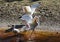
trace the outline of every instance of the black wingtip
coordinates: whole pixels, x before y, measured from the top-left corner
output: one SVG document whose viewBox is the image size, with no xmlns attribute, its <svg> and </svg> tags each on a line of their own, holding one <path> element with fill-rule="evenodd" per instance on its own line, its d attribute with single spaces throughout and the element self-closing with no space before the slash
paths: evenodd
<svg viewBox="0 0 60 42">
<path fill-rule="evenodd" d="M 5 34 L 6 33 L 13 31 L 13 28 L 12 28 L 5 30 Z"/>
<path fill-rule="evenodd" d="M 11 32 L 13 30 L 14 26 L 15 25 L 8 25 L 8 27 L 12 27 L 8 29 L 6 31 L 5 29 L 5 33 Z"/>
<path fill-rule="evenodd" d="M 20 16 L 19 19 L 23 17 L 21 16 Z"/>
</svg>

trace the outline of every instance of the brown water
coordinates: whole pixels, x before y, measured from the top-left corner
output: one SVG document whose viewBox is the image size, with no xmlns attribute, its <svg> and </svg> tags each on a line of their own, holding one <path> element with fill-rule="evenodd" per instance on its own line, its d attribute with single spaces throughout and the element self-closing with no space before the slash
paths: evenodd
<svg viewBox="0 0 60 42">
<path fill-rule="evenodd" d="M 24 32 L 20 34 L 20 33 L 17 35 L 16 35 L 12 32 L 7 33 L 3 33 L 5 32 L 0 30 L 0 42 L 60 42 L 60 33 L 56 32 L 52 32 L 42 31 L 33 31 L 35 32 L 30 31 Z"/>
</svg>

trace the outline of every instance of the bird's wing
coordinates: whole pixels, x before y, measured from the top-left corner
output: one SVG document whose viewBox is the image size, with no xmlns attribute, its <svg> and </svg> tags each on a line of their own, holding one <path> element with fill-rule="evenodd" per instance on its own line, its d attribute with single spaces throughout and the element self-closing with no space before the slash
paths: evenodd
<svg viewBox="0 0 60 42">
<path fill-rule="evenodd" d="M 22 7 L 23 11 L 23 12 L 27 13 L 31 13 L 31 7 L 29 6 L 24 6 Z"/>
<path fill-rule="evenodd" d="M 32 16 L 25 14 L 27 15 L 23 15 L 21 19 L 27 21 L 25 22 L 30 22 L 32 20 Z"/>
<path fill-rule="evenodd" d="M 33 14 L 36 8 L 40 6 L 40 4 L 38 3 L 31 5 L 31 16 Z"/>
</svg>

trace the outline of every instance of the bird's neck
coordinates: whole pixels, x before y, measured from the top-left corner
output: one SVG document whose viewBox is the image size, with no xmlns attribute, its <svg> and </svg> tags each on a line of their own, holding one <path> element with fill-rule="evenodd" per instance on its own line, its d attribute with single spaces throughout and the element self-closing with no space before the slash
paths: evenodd
<svg viewBox="0 0 60 42">
<path fill-rule="evenodd" d="M 29 18 L 30 16 L 32 20 L 33 19 L 32 14 L 28 14 L 29 16 Z"/>
</svg>

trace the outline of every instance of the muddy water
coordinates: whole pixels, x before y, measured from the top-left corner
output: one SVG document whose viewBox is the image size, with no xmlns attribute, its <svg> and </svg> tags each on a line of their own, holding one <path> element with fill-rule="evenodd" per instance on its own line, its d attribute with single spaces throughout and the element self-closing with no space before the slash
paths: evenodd
<svg viewBox="0 0 60 42">
<path fill-rule="evenodd" d="M 52 32 L 40 31 L 33 31 L 35 32 L 30 31 L 24 32 L 20 34 L 20 33 L 17 35 L 16 36 L 13 32 L 5 33 L 2 31 L 0 31 L 0 42 L 60 42 L 60 33 L 56 32 Z"/>
</svg>

